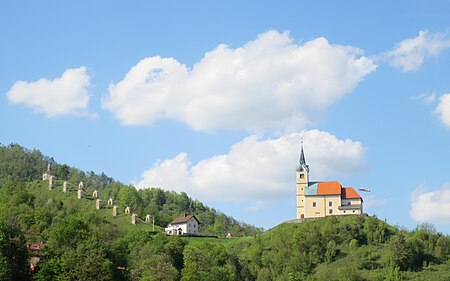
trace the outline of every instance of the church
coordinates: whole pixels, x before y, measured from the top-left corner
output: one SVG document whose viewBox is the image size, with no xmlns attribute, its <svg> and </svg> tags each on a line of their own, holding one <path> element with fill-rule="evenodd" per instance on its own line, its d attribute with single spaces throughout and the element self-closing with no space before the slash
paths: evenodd
<svg viewBox="0 0 450 281">
<path fill-rule="evenodd" d="M 299 164 L 296 170 L 297 186 L 297 219 L 301 220 L 325 217 L 329 216 L 352 215 L 358 215 L 363 213 L 363 199 L 353 187 L 344 187 L 337 181 L 321 181 L 309 182 L 309 166 L 306 162 L 302 143 Z"/>
</svg>

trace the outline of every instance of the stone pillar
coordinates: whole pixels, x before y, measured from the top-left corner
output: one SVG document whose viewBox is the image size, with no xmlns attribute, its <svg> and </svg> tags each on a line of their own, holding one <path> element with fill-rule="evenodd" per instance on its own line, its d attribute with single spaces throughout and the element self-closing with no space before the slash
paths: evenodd
<svg viewBox="0 0 450 281">
<path fill-rule="evenodd" d="M 111 198 L 110 197 L 107 203 L 108 203 L 108 206 L 113 206 L 113 199 Z"/>
<path fill-rule="evenodd" d="M 98 193 L 97 190 L 94 190 L 92 194 L 93 197 L 96 198 L 98 197 Z"/>
<path fill-rule="evenodd" d="M 150 222 L 151 221 L 151 217 L 148 213 L 145 218 L 145 222 Z"/>
<path fill-rule="evenodd" d="M 54 178 L 55 177 L 51 176 L 49 178 L 49 190 L 52 190 L 54 186 Z"/>
<path fill-rule="evenodd" d="M 68 182 L 66 181 L 64 181 L 63 186 L 63 193 L 67 193 L 68 191 Z"/>
<path fill-rule="evenodd" d="M 118 216 L 118 207 L 117 206 L 113 206 L 113 216 L 116 217 Z"/>
<path fill-rule="evenodd" d="M 132 224 L 135 225 L 136 225 L 136 215 L 134 212 L 131 217 L 132 220 L 131 221 Z"/>
<path fill-rule="evenodd" d="M 79 189 L 81 190 L 78 190 L 77 198 L 80 199 L 82 199 L 83 195 L 83 190 Z"/>
<path fill-rule="evenodd" d="M 82 181 L 81 180 L 78 186 L 78 189 L 81 190 L 84 188 L 84 185 Z"/>
<path fill-rule="evenodd" d="M 99 199 L 97 199 L 96 202 L 96 210 L 100 210 L 102 206 L 101 204 L 101 200 Z"/>
<path fill-rule="evenodd" d="M 131 209 L 130 208 L 128 205 L 125 210 L 125 214 L 128 214 L 126 215 L 130 214 Z"/>
</svg>

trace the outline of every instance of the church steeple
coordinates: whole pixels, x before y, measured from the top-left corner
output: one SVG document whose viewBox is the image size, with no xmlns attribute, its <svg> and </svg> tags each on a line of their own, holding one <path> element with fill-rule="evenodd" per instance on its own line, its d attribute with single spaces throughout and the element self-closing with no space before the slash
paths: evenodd
<svg viewBox="0 0 450 281">
<path fill-rule="evenodd" d="M 301 151 L 300 155 L 299 164 L 297 168 L 297 171 L 300 172 L 306 171 L 309 172 L 309 165 L 306 164 L 306 162 L 303 147 L 303 140 L 301 143 Z"/>
<path fill-rule="evenodd" d="M 298 166 L 296 170 L 297 178 L 297 219 L 302 219 L 305 215 L 305 190 L 308 186 L 309 182 L 309 167 L 306 163 L 303 147 L 303 140 L 301 144 L 301 149 L 299 162 Z"/>
</svg>

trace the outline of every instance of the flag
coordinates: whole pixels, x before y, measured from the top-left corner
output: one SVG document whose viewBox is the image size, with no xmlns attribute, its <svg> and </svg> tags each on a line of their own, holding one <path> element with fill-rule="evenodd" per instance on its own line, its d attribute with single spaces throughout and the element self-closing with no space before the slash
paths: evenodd
<svg viewBox="0 0 450 281">
<path fill-rule="evenodd" d="M 366 192 L 370 192 L 370 189 L 359 188 L 359 191 Z"/>
</svg>

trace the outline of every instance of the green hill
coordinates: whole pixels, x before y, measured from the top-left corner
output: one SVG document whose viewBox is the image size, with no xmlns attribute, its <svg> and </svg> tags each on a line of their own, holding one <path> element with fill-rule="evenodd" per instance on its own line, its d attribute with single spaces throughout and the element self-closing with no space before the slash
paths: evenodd
<svg viewBox="0 0 450 281">
<path fill-rule="evenodd" d="M 391 226 L 375 217 L 361 216 L 333 217 L 300 223 L 284 223 L 266 232 L 247 224 L 240 222 L 188 197 L 187 193 L 175 193 L 156 188 L 137 190 L 132 186 L 125 185 L 105 175 L 86 172 L 58 163 L 36 150 L 28 150 L 15 144 L 0 147 L 0 280 L 226 280 L 450 280 L 450 237 L 437 232 L 432 225 L 424 224 L 411 232 Z M 162 230 L 173 218 L 184 213 L 194 214 L 202 222 L 200 232 L 214 234 L 220 238 L 166 236 Z M 57 179 L 53 189 L 49 190 L 48 181 L 40 180 L 48 162 L 52 163 Z M 130 206 L 138 216 L 136 225 L 131 225 L 131 216 L 124 213 L 125 206 Z M 34 256 L 40 258 L 37 269 L 32 274 L 29 270 L 29 259 Z M 106 205 L 110 197 L 120 209 L 118 217 L 113 217 L 111 206 Z M 104 206 L 98 211 L 92 193 L 95 189 Z M 78 200 L 76 191 L 81 180 L 84 184 L 84 197 Z M 155 230 L 153 224 L 143 221 L 147 213 L 155 217 Z M 26 244 L 39 243 L 42 249 L 27 249 Z M 69 183 L 69 193 L 64 193 L 62 189 L 64 180 Z M 223 238 L 229 230 L 235 236 L 229 239 Z"/>
</svg>

